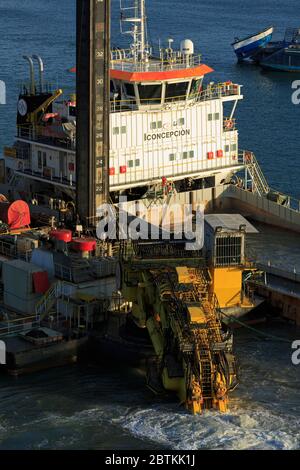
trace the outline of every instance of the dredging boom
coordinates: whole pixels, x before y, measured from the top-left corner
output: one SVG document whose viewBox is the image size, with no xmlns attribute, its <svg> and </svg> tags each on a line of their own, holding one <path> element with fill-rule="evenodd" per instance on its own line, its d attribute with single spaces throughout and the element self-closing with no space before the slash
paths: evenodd
<svg viewBox="0 0 300 470">
<path fill-rule="evenodd" d="M 120 288 L 125 299 L 132 303 L 132 316 L 136 324 L 141 328 L 147 328 L 156 355 L 148 365 L 148 386 L 157 393 L 163 390 L 176 393 L 181 403 L 194 414 L 199 414 L 205 409 L 216 409 L 225 413 L 228 408 L 228 394 L 237 384 L 235 357 L 232 351 L 232 334 L 220 319 L 220 312 L 217 299 L 211 289 L 211 280 L 209 271 L 200 256 L 182 257 L 176 248 L 170 250 L 170 245 L 160 250 L 159 257 L 155 257 L 151 244 L 140 246 L 135 244 L 130 256 L 123 254 L 120 266 Z"/>
</svg>

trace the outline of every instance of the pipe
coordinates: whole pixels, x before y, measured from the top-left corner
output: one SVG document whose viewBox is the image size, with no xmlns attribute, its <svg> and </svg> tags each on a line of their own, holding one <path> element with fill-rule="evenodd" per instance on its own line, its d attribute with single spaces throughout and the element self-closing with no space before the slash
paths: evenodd
<svg viewBox="0 0 300 470">
<path fill-rule="evenodd" d="M 30 93 L 33 95 L 35 95 L 35 81 L 34 70 L 34 66 L 32 58 L 28 56 L 23 56 L 23 58 L 29 62 L 30 68 Z"/>
<path fill-rule="evenodd" d="M 44 86 L 43 80 L 44 66 L 43 61 L 40 56 L 34 55 L 33 54 L 33 59 L 37 60 L 39 64 L 39 82 L 40 92 L 42 95 Z"/>
</svg>

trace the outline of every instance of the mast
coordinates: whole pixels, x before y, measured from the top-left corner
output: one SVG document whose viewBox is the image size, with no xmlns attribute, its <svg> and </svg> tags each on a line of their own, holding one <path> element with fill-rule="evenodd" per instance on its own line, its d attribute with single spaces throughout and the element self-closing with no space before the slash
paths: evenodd
<svg viewBox="0 0 300 470">
<path fill-rule="evenodd" d="M 77 152 L 76 156 L 77 166 L 77 212 L 82 223 L 88 226 L 95 227 L 97 222 L 96 216 L 98 207 L 109 201 L 109 131 L 110 109 L 110 79 L 109 75 L 110 61 L 110 0 L 77 0 L 77 108 L 78 112 L 77 123 Z"/>
<path fill-rule="evenodd" d="M 120 0 L 121 20 L 121 30 L 122 34 L 127 34 L 132 36 L 133 38 L 132 50 L 134 59 L 136 61 L 143 61 L 147 59 L 146 50 L 147 45 L 146 42 L 146 13 L 145 0 L 132 0 L 130 4 L 127 4 L 124 0 Z M 123 30 L 122 23 L 133 25 L 130 30 Z"/>
<path fill-rule="evenodd" d="M 145 19 L 146 21 L 145 12 L 145 0 L 141 0 L 140 6 L 141 22 L 141 35 L 140 33 L 141 39 L 141 57 L 143 61 L 145 58 Z"/>
</svg>

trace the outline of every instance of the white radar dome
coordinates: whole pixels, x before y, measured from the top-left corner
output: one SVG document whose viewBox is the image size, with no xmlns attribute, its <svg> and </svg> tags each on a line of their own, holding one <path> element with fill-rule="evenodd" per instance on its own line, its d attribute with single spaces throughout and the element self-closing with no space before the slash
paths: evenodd
<svg viewBox="0 0 300 470">
<path fill-rule="evenodd" d="M 180 48 L 181 52 L 185 55 L 190 55 L 194 54 L 194 45 L 193 41 L 189 40 L 190 39 L 186 39 L 182 41 L 181 40 Z"/>
</svg>

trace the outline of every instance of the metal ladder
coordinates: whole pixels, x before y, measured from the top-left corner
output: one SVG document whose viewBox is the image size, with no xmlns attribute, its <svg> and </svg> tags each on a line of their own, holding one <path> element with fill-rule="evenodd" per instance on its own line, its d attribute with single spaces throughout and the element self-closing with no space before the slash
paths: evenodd
<svg viewBox="0 0 300 470">
<path fill-rule="evenodd" d="M 36 318 L 40 317 L 40 321 L 41 320 L 47 316 L 51 309 L 54 305 L 56 301 L 62 294 L 62 283 L 59 281 L 52 285 L 41 299 L 37 304 L 35 308 L 35 310 Z"/>
<path fill-rule="evenodd" d="M 261 196 L 267 195 L 270 191 L 270 188 L 265 177 L 261 168 L 253 152 L 244 152 L 244 161 L 246 165 L 246 168 L 251 178 L 253 185 L 253 190 Z"/>
<path fill-rule="evenodd" d="M 196 347 L 198 348 L 199 358 L 201 385 L 203 398 L 205 402 L 205 407 L 210 408 L 211 404 L 210 402 L 213 398 L 213 367 L 209 340 L 208 335 L 206 330 L 198 330 L 194 331 Z"/>
</svg>

